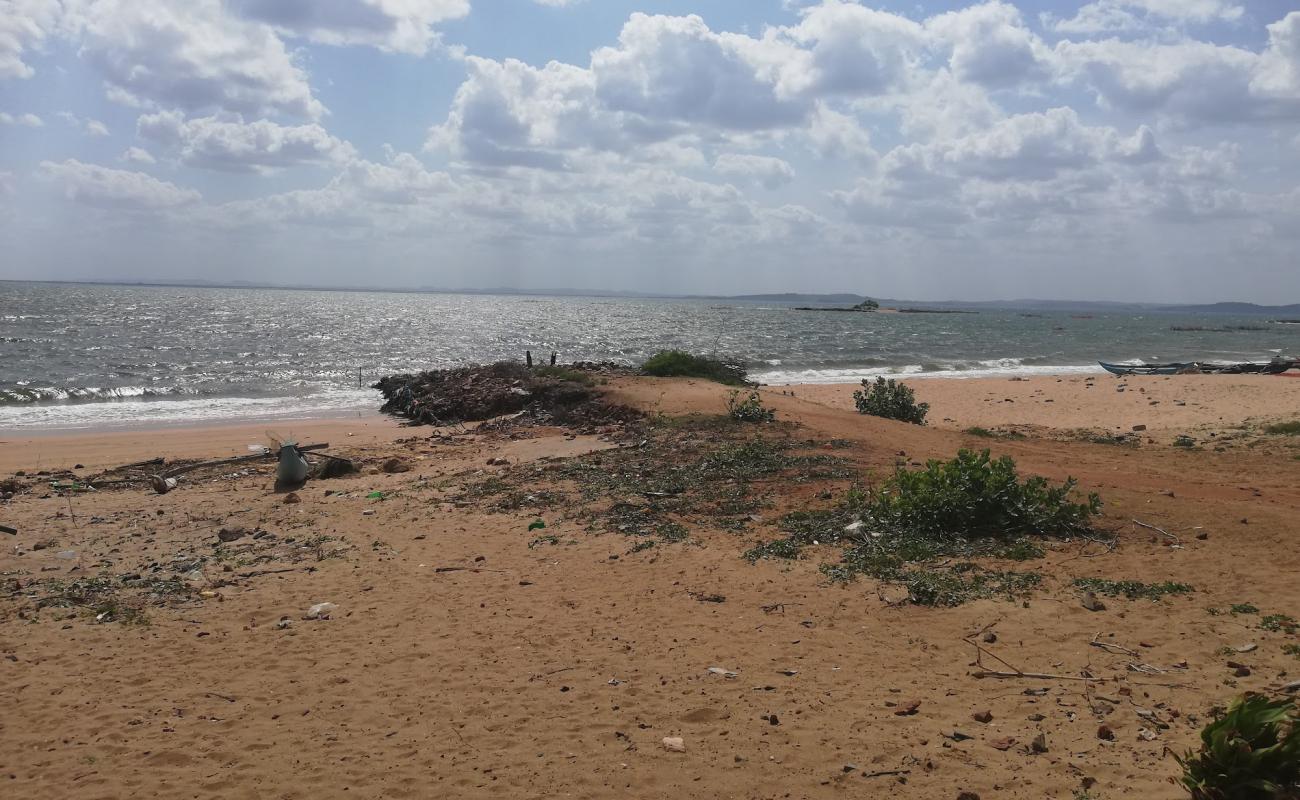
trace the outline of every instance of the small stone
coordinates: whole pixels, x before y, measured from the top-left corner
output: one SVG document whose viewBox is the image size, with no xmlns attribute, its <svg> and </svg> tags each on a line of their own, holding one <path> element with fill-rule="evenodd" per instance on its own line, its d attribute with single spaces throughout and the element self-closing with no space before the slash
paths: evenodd
<svg viewBox="0 0 1300 800">
<path fill-rule="evenodd" d="M 851 763 L 847 763 L 843 765 L 842 770 L 845 773 L 849 773 L 859 769 L 858 765 Z"/>
<path fill-rule="evenodd" d="M 387 474 L 395 474 L 409 472 L 411 467 L 400 459 L 394 457 L 387 460 L 381 465 L 381 471 Z"/>
<path fill-rule="evenodd" d="M 1098 598 L 1094 592 L 1087 591 L 1081 599 L 1081 605 L 1089 611 L 1098 612 L 1106 610 L 1105 604 Z"/>
<path fill-rule="evenodd" d="M 897 716 L 910 716 L 915 715 L 918 711 L 921 701 L 917 700 L 912 700 L 900 704 L 893 713 Z"/>
<path fill-rule="evenodd" d="M 985 724 L 987 724 L 991 722 L 993 718 L 992 712 L 987 710 L 974 713 L 971 717 L 976 721 Z"/>
<path fill-rule="evenodd" d="M 989 742 L 990 746 L 998 750 L 1003 751 L 1009 750 L 1017 741 L 1011 737 L 1003 737 Z"/>
<path fill-rule="evenodd" d="M 223 528 L 218 531 L 218 538 L 221 542 L 228 543 L 236 541 L 246 535 L 247 531 L 243 528 Z"/>
<path fill-rule="evenodd" d="M 667 751 L 674 752 L 685 752 L 686 748 L 682 737 L 663 737 L 662 744 Z"/>
<path fill-rule="evenodd" d="M 989 631 L 984 634 L 982 638 L 984 642 L 992 644 L 997 642 L 998 638 L 996 633 L 992 631 Z"/>
<path fill-rule="evenodd" d="M 303 619 L 310 620 L 329 620 L 331 616 L 338 608 L 336 604 L 329 602 L 323 602 L 315 604 L 309 608 Z"/>
<path fill-rule="evenodd" d="M 1114 741 L 1116 737 L 1115 733 L 1112 728 L 1106 725 L 1100 725 L 1097 731 L 1097 738 L 1107 741 Z"/>
<path fill-rule="evenodd" d="M 298 504 L 302 502 L 301 497 L 295 492 L 290 492 L 283 497 L 283 504 Z"/>
<path fill-rule="evenodd" d="M 1046 737 L 1044 733 L 1040 733 L 1031 741 L 1031 750 L 1035 753 L 1044 753 L 1048 752 L 1048 747 Z"/>
<path fill-rule="evenodd" d="M 962 791 L 957 795 L 957 800 L 981 800 L 980 794 L 969 791 Z"/>
<path fill-rule="evenodd" d="M 778 715 L 774 714 L 770 714 L 767 718 L 769 725 L 773 726 L 777 726 L 780 724 L 779 720 Z"/>
<path fill-rule="evenodd" d="M 1203 541 L 1209 539 L 1209 533 L 1203 531 L 1196 534 L 1195 539 Z"/>
<path fill-rule="evenodd" d="M 1131 429 L 1135 432 L 1139 432 L 1147 430 L 1147 426 L 1145 424 L 1133 425 Z"/>
</svg>

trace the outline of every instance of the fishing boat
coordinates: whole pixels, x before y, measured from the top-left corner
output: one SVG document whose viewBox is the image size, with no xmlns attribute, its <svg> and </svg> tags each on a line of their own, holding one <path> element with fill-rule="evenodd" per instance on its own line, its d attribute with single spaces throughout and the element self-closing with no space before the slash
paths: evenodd
<svg viewBox="0 0 1300 800">
<path fill-rule="evenodd" d="M 1138 375 L 1218 374 L 1251 374 L 1290 375 L 1289 370 L 1300 369 L 1300 360 L 1276 358 L 1268 362 L 1217 363 L 1193 362 L 1182 362 L 1162 364 L 1143 364 L 1135 365 L 1098 362 L 1104 369 L 1113 374 L 1121 376 Z"/>
<path fill-rule="evenodd" d="M 1113 374 L 1122 376 L 1133 375 L 1165 375 L 1186 374 L 1199 372 L 1200 365 L 1194 362 L 1183 363 L 1151 364 L 1130 365 L 1126 364 L 1115 364 L 1104 362 L 1098 362 L 1102 368 Z"/>
</svg>

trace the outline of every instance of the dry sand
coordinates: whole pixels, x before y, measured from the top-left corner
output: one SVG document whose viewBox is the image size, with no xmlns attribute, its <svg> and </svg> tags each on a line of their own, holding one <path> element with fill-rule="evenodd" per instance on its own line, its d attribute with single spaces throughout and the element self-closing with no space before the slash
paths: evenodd
<svg viewBox="0 0 1300 800">
<path fill-rule="evenodd" d="M 0 783 L 13 798 L 220 797 L 896 797 L 1070 798 L 1088 777 L 1095 797 L 1175 797 L 1173 752 L 1192 745 L 1209 709 L 1245 689 L 1265 690 L 1296 679 L 1300 662 L 1280 649 L 1297 637 L 1259 629 L 1259 615 L 1226 613 L 1233 602 L 1300 617 L 1295 511 L 1300 507 L 1300 467 L 1293 437 L 1254 437 L 1229 450 L 1126 447 L 1039 438 L 988 441 L 960 433 L 963 427 L 1026 424 L 1074 428 L 1236 426 L 1296 414 L 1298 385 L 1282 379 L 1181 378 L 1170 380 L 1096 380 L 915 382 L 937 425 L 922 429 L 849 412 L 849 387 L 796 387 L 796 397 L 764 392 L 782 418 L 799 420 L 808 439 L 846 439 L 846 456 L 875 474 L 977 443 L 1014 456 L 1023 472 L 1076 477 L 1107 500 L 1105 528 L 1121 533 L 1114 551 L 1084 543 L 1059 545 L 1040 566 L 1048 580 L 1025 602 L 979 601 L 952 610 L 888 605 L 872 581 L 828 587 L 817 569 L 821 559 L 749 565 L 738 554 L 757 540 L 775 538 L 779 510 L 815 502 L 805 488 L 773 485 L 774 512 L 739 534 L 697 527 L 690 543 L 631 553 L 627 537 L 587 533 L 561 507 L 542 512 L 561 544 L 530 547 L 532 512 L 495 513 L 446 503 L 465 469 L 489 473 L 488 457 L 522 462 L 612 447 L 608 439 L 544 431 L 530 440 L 484 435 L 440 439 L 381 420 L 302 423 L 294 431 L 372 466 L 399 455 L 413 470 L 310 483 L 293 506 L 272 492 L 265 472 L 191 482 L 163 497 L 138 488 L 61 497 L 41 488 L 0 505 L 0 519 L 21 531 L 0 541 Z M 159 567 L 163 577 L 218 551 L 216 529 L 237 524 L 276 534 L 225 547 L 255 558 L 210 560 L 204 570 L 211 595 L 147 609 L 149 625 L 98 624 L 80 607 L 33 610 L 33 584 Z M 168 453 L 198 457 L 238 454 L 262 429 L 223 429 L 21 439 L 2 435 L 0 475 L 80 462 L 90 468 Z M 695 381 L 620 381 L 616 397 L 666 414 L 721 410 L 725 390 Z M 1187 581 L 1197 592 L 1157 603 L 1109 598 L 1104 612 L 1085 611 L 1070 583 L 1077 576 Z M 986 627 L 998 636 L 987 648 L 1022 670 L 1064 676 L 1055 680 L 973 678 L 974 649 L 961 638 Z M 306 608 L 326 600 L 339 607 L 328 621 L 302 620 Z M 1134 526 L 1133 518 L 1162 527 L 1182 543 Z M 666 752 L 663 737 L 682 737 L 686 752 Z M 1048 752 L 1033 754 L 1027 746 L 1041 732 Z M 1251 675 L 1236 678 L 1227 661 L 1246 663 Z M 1097 738 L 1102 723 L 1115 730 L 1114 742 Z M 916 714 L 895 713 L 916 700 Z"/>
</svg>

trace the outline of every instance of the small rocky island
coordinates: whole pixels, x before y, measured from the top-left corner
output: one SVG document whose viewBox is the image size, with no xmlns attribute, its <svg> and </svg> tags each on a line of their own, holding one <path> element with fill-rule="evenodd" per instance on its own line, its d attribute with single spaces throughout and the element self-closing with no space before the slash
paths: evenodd
<svg viewBox="0 0 1300 800">
<path fill-rule="evenodd" d="M 859 312 L 868 313 L 878 311 L 880 307 L 878 302 L 870 298 L 866 298 L 861 302 L 849 307 L 806 307 L 808 306 L 797 307 L 793 310 L 804 311 L 854 312 Z"/>
<path fill-rule="evenodd" d="M 947 309 L 907 308 L 881 308 L 878 302 L 870 298 L 866 298 L 861 302 L 849 307 L 825 306 L 821 307 L 803 306 L 793 307 L 797 311 L 838 312 L 843 313 L 873 313 L 878 311 L 884 313 L 942 314 L 976 314 L 980 312 L 972 310 Z"/>
</svg>

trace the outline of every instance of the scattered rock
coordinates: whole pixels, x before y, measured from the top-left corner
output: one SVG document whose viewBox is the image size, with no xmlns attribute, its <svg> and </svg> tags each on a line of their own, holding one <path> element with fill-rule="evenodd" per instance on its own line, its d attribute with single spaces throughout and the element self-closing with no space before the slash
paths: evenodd
<svg viewBox="0 0 1300 800">
<path fill-rule="evenodd" d="M 1089 611 L 1098 612 L 1106 610 L 1106 606 L 1097 596 L 1094 592 L 1089 591 L 1084 593 L 1081 599 L 1081 605 Z"/>
<path fill-rule="evenodd" d="M 917 713 L 921 704 L 920 700 L 913 700 L 902 703 L 894 709 L 895 716 L 911 716 Z"/>
<path fill-rule="evenodd" d="M 307 620 L 329 620 L 332 614 L 337 611 L 337 605 L 330 602 L 322 602 L 314 605 L 309 608 L 304 617 Z"/>
<path fill-rule="evenodd" d="M 1015 745 L 1016 739 L 1012 737 L 1002 737 L 989 742 L 990 746 L 998 750 L 1003 751 L 1008 750 Z"/>
<path fill-rule="evenodd" d="M 975 721 L 985 724 L 987 724 L 991 722 L 993 718 L 991 711 L 984 710 L 973 714 L 972 717 Z"/>
<path fill-rule="evenodd" d="M 957 800 L 981 800 L 980 794 L 969 791 L 962 791 L 957 795 Z"/>
<path fill-rule="evenodd" d="M 1116 737 L 1115 733 L 1112 728 L 1106 725 L 1100 725 L 1097 731 L 1097 738 L 1106 741 L 1114 741 Z"/>
<path fill-rule="evenodd" d="M 988 631 L 983 635 L 982 640 L 986 643 L 992 644 L 997 642 L 998 638 L 996 633 L 992 631 Z"/>
<path fill-rule="evenodd" d="M 507 458 L 501 457 L 492 457 L 487 460 L 487 465 L 492 466 L 508 466 L 511 462 Z"/>
<path fill-rule="evenodd" d="M 1045 733 L 1039 733 L 1032 741 L 1030 746 L 1033 753 L 1044 753 L 1048 752 L 1048 747 Z"/>
<path fill-rule="evenodd" d="M 665 749 L 671 752 L 685 752 L 686 748 L 682 737 L 663 737 L 662 742 Z"/>
<path fill-rule="evenodd" d="M 290 504 L 300 504 L 302 501 L 300 496 L 295 492 L 290 492 L 284 496 L 282 503 L 287 505 Z"/>
<path fill-rule="evenodd" d="M 843 765 L 842 770 L 845 773 L 849 773 L 855 771 L 859 769 L 858 765 L 851 763 L 847 763 Z"/>
<path fill-rule="evenodd" d="M 223 528 L 219 530 L 217 535 L 219 540 L 224 543 L 228 543 L 236 541 L 244 537 L 247 533 L 246 529 L 238 527 L 233 528 Z"/>
<path fill-rule="evenodd" d="M 385 461 L 381 466 L 381 471 L 386 474 L 395 474 L 410 472 L 411 467 L 400 459 L 393 457 Z"/>
<path fill-rule="evenodd" d="M 720 675 L 726 678 L 731 679 L 738 677 L 738 673 L 721 667 L 714 666 L 707 669 L 708 673 L 716 675 Z"/>
<path fill-rule="evenodd" d="M 1141 424 L 1132 426 L 1132 431 L 1137 432 L 1146 431 L 1148 427 L 1144 424 Z"/>
</svg>

